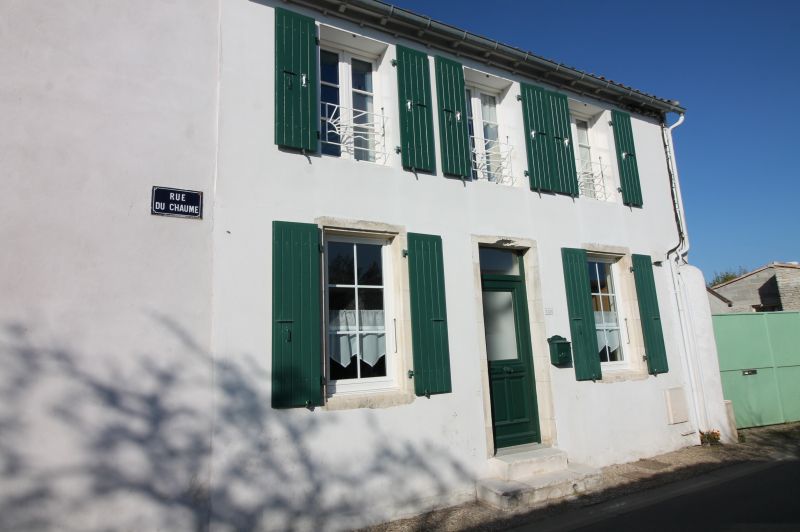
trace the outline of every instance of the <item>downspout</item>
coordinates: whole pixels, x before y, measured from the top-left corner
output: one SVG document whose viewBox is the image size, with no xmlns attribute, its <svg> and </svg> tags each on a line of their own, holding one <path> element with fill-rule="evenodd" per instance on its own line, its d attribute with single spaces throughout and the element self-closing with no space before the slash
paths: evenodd
<svg viewBox="0 0 800 532">
<path fill-rule="evenodd" d="M 695 345 L 691 322 L 686 312 L 687 303 L 683 286 L 678 271 L 681 264 L 687 264 L 686 257 L 690 247 L 685 228 L 685 218 L 676 165 L 672 131 L 683 123 L 685 119 L 685 114 L 681 113 L 676 123 L 668 127 L 662 123 L 662 134 L 665 152 L 678 237 L 678 243 L 666 253 L 666 257 L 670 267 L 670 272 L 675 300 L 678 310 L 679 323 L 683 345 L 683 360 L 688 376 L 688 380 L 697 430 L 708 431 L 708 418 L 705 406 L 702 378 L 698 375 L 700 368 L 694 364 Z"/>
</svg>

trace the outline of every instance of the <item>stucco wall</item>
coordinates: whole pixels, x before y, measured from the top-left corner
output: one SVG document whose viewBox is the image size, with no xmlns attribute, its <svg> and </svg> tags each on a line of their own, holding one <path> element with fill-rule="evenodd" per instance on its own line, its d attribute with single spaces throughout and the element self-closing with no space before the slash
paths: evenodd
<svg viewBox="0 0 800 532">
<path fill-rule="evenodd" d="M 31 2 L 12 0 L 0 3 L 0 110 L 5 124 L 0 130 L 3 192 L 0 196 L 0 367 L 0 528 L 6 530 L 192 529 L 207 511 L 211 422 L 211 361 L 209 357 L 212 207 L 201 222 L 150 216 L 150 195 L 153 184 L 212 191 L 215 170 L 218 6 L 215 0 L 132 3 L 123 1 Z"/>
</svg>

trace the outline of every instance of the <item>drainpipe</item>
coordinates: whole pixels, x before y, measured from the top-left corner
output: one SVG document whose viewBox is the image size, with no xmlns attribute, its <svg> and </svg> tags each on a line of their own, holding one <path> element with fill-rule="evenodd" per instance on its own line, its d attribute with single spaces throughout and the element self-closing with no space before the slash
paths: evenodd
<svg viewBox="0 0 800 532">
<path fill-rule="evenodd" d="M 678 243 L 668 251 L 666 257 L 670 267 L 670 272 L 676 304 L 678 309 L 679 323 L 683 344 L 683 359 L 687 374 L 696 426 L 696 430 L 708 431 L 708 417 L 705 405 L 701 371 L 699 366 L 695 364 L 695 356 L 696 351 L 694 337 L 690 319 L 687 315 L 687 300 L 684 287 L 678 272 L 680 265 L 688 263 L 686 259 L 690 246 L 686 232 L 685 218 L 676 165 L 672 131 L 683 123 L 685 119 L 685 114 L 681 113 L 676 123 L 668 127 L 662 123 L 662 132 L 673 203 L 673 207 L 678 234 Z"/>
</svg>

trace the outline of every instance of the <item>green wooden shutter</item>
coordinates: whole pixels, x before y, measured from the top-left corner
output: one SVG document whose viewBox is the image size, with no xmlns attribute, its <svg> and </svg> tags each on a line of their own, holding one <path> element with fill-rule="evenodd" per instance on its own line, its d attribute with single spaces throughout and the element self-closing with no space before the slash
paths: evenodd
<svg viewBox="0 0 800 532">
<path fill-rule="evenodd" d="M 668 372 L 668 365 L 655 284 L 652 265 L 652 260 L 650 256 L 634 254 L 632 258 L 634 275 L 646 354 L 649 373 L 655 375 Z"/>
<path fill-rule="evenodd" d="M 442 164 L 442 171 L 446 174 L 467 178 L 471 176 L 471 159 L 465 93 L 465 85 L 463 68 L 460 63 L 436 55 L 435 61 L 436 69 L 436 81 L 439 115 L 439 123 Z"/>
<path fill-rule="evenodd" d="M 442 241 L 440 236 L 408 233 L 408 250 L 410 289 L 415 394 L 419 396 L 451 392 L 451 385 L 443 262 L 442 257 Z"/>
<path fill-rule="evenodd" d="M 573 356 L 573 363 L 577 381 L 597 380 L 602 377 L 593 308 L 591 298 L 591 289 L 588 272 L 588 262 L 585 250 L 579 249 L 562 248 L 562 256 L 568 308 Z"/>
<path fill-rule="evenodd" d="M 431 88 L 428 56 L 424 53 L 398 45 L 396 49 L 397 57 L 396 62 L 397 70 L 402 164 L 405 169 L 435 173 L 435 162 Z"/>
<path fill-rule="evenodd" d="M 272 346 L 272 408 L 286 408 L 323 405 L 322 389 L 320 243 L 319 228 L 315 225 L 309 224 L 274 221 L 273 225 Z"/>
<path fill-rule="evenodd" d="M 528 162 L 528 174 L 530 181 L 530 189 L 538 191 L 546 191 L 574 196 L 578 196 L 578 185 L 568 103 L 565 95 L 543 89 L 539 87 L 522 84 L 521 90 Z"/>
<path fill-rule="evenodd" d="M 314 19 L 282 8 L 275 8 L 275 143 L 280 146 L 317 152 L 319 121 L 317 44 L 316 27 Z"/>
<path fill-rule="evenodd" d="M 632 131 L 630 114 L 612 109 L 612 121 L 617 157 L 623 201 L 625 205 L 641 207 L 643 203 L 634 141 Z"/>
<path fill-rule="evenodd" d="M 525 84 L 521 84 L 521 96 L 522 100 L 528 165 L 528 173 L 531 189 L 539 191 L 543 190 L 548 191 L 553 189 L 551 174 L 552 142 L 548 142 L 552 120 L 550 116 L 550 106 L 547 91 L 538 87 Z"/>
<path fill-rule="evenodd" d="M 578 196 L 578 184 L 576 167 L 567 96 L 550 91 L 549 99 L 552 121 L 551 138 L 549 139 L 553 144 L 551 164 L 553 191 L 569 195 L 574 197 Z"/>
</svg>

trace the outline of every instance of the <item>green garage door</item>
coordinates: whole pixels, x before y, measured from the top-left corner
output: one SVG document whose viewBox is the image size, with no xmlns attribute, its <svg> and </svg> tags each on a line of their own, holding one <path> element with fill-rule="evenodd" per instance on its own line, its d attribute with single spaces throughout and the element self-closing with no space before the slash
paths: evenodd
<svg viewBox="0 0 800 532">
<path fill-rule="evenodd" d="M 726 314 L 712 316 L 718 350 L 724 397 L 732 401 L 738 428 L 760 426 L 800 420 L 800 337 L 800 312 L 774 312 L 770 313 Z"/>
</svg>

